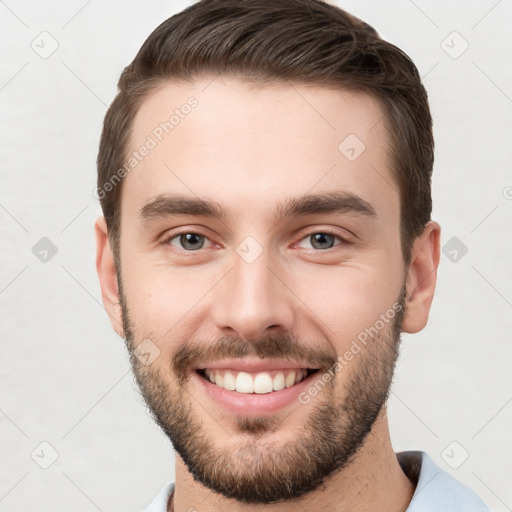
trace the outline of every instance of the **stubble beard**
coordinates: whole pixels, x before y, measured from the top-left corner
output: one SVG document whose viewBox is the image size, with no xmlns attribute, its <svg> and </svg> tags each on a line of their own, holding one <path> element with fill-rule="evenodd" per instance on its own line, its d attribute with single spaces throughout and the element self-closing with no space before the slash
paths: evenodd
<svg viewBox="0 0 512 512">
<path fill-rule="evenodd" d="M 302 428 L 297 429 L 295 421 L 290 426 L 298 432 L 293 441 L 277 443 L 275 434 L 287 419 L 281 415 L 241 416 L 222 414 L 216 419 L 221 420 L 223 435 L 227 429 L 232 430 L 227 443 L 220 446 L 208 424 L 217 420 L 206 413 L 201 419 L 195 410 L 204 410 L 198 402 L 202 398 L 192 396 L 188 387 L 190 352 L 187 344 L 180 347 L 180 357 L 166 367 L 161 364 L 145 366 L 134 354 L 135 349 L 133 324 L 119 278 L 119 293 L 123 316 L 123 327 L 132 368 L 142 396 L 153 418 L 163 431 L 195 480 L 214 492 L 228 498 L 249 504 L 268 504 L 294 500 L 316 489 L 326 480 L 348 466 L 364 443 L 388 397 L 399 349 L 401 328 L 406 306 L 404 284 L 397 302 L 401 306 L 391 322 L 360 351 L 350 363 L 351 376 L 341 390 L 336 389 L 337 378 L 332 379 L 308 405 L 298 403 L 289 414 L 293 414 L 297 408 L 310 408 Z M 239 340 L 220 340 L 221 346 L 232 358 L 250 354 L 262 357 L 287 357 L 287 349 L 295 346 L 290 337 L 274 336 L 262 340 L 257 344 L 246 344 Z M 336 358 L 323 354 L 322 365 L 324 371 L 334 366 Z M 171 380 L 176 384 L 171 392 L 169 385 Z M 350 370 L 342 368 L 340 374 Z"/>
</svg>

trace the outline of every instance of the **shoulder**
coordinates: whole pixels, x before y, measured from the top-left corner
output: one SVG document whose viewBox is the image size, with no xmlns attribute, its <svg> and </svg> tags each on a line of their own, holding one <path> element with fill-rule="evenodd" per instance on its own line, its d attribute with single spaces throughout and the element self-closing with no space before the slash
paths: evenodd
<svg viewBox="0 0 512 512">
<path fill-rule="evenodd" d="M 406 512 L 429 512 L 434 509 L 440 512 L 489 512 L 488 508 L 474 492 L 436 465 L 426 452 L 419 451 L 405 451 L 396 454 L 403 471 L 416 485 L 415 493 Z"/>
<path fill-rule="evenodd" d="M 166 485 L 162 489 L 149 505 L 141 512 L 167 512 L 167 504 L 170 497 L 174 491 L 174 481 Z"/>
</svg>

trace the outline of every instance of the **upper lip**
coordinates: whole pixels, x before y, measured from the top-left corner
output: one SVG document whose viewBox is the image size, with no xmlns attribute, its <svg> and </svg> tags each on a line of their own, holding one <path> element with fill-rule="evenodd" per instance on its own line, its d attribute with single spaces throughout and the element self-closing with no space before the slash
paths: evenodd
<svg viewBox="0 0 512 512">
<path fill-rule="evenodd" d="M 313 369 L 306 363 L 292 361 L 284 359 L 271 359 L 249 358 L 240 359 L 235 358 L 233 359 L 225 359 L 204 363 L 195 368 L 196 370 L 209 369 L 231 369 L 241 371 L 254 372 L 281 369 L 309 369 Z"/>
</svg>

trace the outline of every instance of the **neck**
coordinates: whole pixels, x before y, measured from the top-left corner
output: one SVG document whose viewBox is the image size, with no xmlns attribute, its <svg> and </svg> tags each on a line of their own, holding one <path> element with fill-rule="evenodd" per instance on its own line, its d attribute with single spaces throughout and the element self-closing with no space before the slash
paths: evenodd
<svg viewBox="0 0 512 512">
<path fill-rule="evenodd" d="M 348 466 L 325 481 L 320 487 L 296 500 L 270 505 L 273 512 L 289 512 L 296 511 L 299 504 L 305 510 L 321 510 L 325 512 L 368 512 L 376 510 L 383 512 L 401 512 L 406 510 L 414 493 L 415 486 L 402 471 L 391 444 L 386 409 L 383 408 L 364 444 Z M 168 504 L 168 512 L 184 512 L 195 509 L 204 512 L 259 512 L 265 505 L 240 503 L 217 494 L 195 481 L 180 457 L 176 455 L 176 468 L 175 491 Z"/>
</svg>

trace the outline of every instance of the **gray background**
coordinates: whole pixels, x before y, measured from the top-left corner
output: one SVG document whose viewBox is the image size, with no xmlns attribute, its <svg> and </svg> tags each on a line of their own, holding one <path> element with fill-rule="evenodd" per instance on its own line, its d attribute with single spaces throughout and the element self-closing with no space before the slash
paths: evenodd
<svg viewBox="0 0 512 512">
<path fill-rule="evenodd" d="M 94 222 L 101 209 L 91 193 L 95 185 L 95 160 L 103 115 L 115 95 L 118 76 L 152 30 L 166 18 L 190 4 L 186 1 L 110 2 L 76 0 L 47 2 L 0 0 L 0 44 L 1 160 L 0 219 L 3 263 L 0 267 L 1 334 L 0 357 L 0 511 L 71 509 L 76 512 L 103 511 L 135 511 L 144 507 L 174 475 L 172 447 L 147 414 L 131 375 L 123 341 L 113 332 L 103 307 L 95 267 Z M 475 490 L 494 511 L 512 510 L 511 464 L 512 388 L 512 235 L 512 146 L 511 141 L 512 97 L 511 37 L 512 1 L 353 1 L 336 2 L 376 27 L 382 36 L 405 50 L 417 64 L 428 91 L 435 123 L 436 157 L 433 183 L 434 219 L 441 223 L 443 252 L 429 324 L 421 333 L 405 336 L 389 407 L 393 443 L 396 450 L 419 449 L 427 451 L 438 465 Z M 46 236 L 58 251 L 51 253 Z"/>
</svg>

